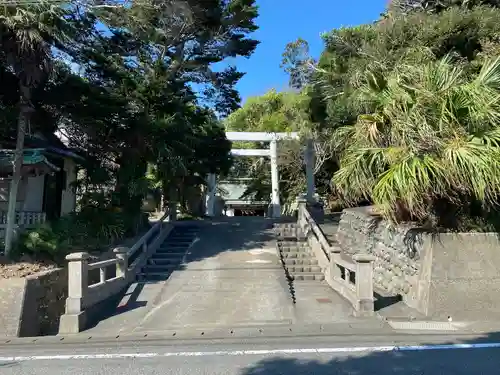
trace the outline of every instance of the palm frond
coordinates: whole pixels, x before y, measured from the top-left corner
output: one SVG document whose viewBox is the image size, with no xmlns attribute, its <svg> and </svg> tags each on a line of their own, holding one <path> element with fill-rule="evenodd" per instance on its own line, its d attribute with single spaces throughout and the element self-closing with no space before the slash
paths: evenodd
<svg viewBox="0 0 500 375">
<path fill-rule="evenodd" d="M 489 205 L 495 204 L 500 191 L 500 58 L 486 62 L 481 71 L 475 78 L 469 79 L 460 66 L 453 65 L 452 59 L 448 56 L 441 60 L 419 65 L 397 65 L 382 82 L 368 70 L 365 82 L 351 98 L 370 111 L 358 117 L 356 124 L 338 129 L 334 139 L 341 152 L 340 170 L 334 175 L 332 180 L 343 199 L 348 202 L 354 202 L 364 199 L 371 199 L 387 218 L 397 220 L 403 211 L 413 218 L 424 219 L 431 213 L 434 202 L 443 199 L 457 204 L 461 197 L 468 196 Z"/>
</svg>

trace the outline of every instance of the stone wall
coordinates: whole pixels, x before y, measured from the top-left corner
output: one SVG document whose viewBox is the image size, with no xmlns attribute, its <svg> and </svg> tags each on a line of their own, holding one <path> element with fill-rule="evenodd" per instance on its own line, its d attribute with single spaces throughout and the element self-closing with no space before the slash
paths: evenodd
<svg viewBox="0 0 500 375">
<path fill-rule="evenodd" d="M 374 265 L 374 282 L 376 287 L 384 290 L 393 295 L 408 295 L 411 291 L 411 286 L 415 284 L 417 276 L 420 270 L 420 257 L 422 250 L 423 240 L 421 231 L 417 228 L 407 225 L 391 226 L 377 215 L 372 213 L 371 206 L 343 210 L 337 233 L 337 240 L 344 251 L 352 255 L 359 253 L 373 254 L 376 258 Z"/>
<path fill-rule="evenodd" d="M 374 285 L 392 295 L 401 295 L 406 304 L 432 319 L 445 320 L 450 317 L 455 321 L 498 321 L 500 317 L 500 233 L 429 233 L 420 228 L 410 225 L 391 226 L 372 211 L 369 206 L 343 210 L 336 236 L 336 240 L 344 251 L 352 255 L 358 253 L 366 253 L 374 255 L 376 259 L 374 266 Z"/>
<path fill-rule="evenodd" d="M 38 319 L 39 331 L 38 335 L 48 335 L 57 334 L 60 317 L 65 312 L 65 303 L 68 291 L 68 283 L 67 268 L 61 268 L 56 270 L 46 272 L 43 274 L 38 276 L 38 283 L 39 292 L 37 296 L 36 305 Z"/>
<path fill-rule="evenodd" d="M 17 337 L 23 337 L 56 334 L 60 316 L 64 313 L 65 301 L 67 294 L 67 269 L 59 268 L 45 271 L 22 278 L 13 278 L 0 280 L 0 296 L 1 300 L 0 313 L 2 317 L 0 327 L 0 336 Z"/>
</svg>

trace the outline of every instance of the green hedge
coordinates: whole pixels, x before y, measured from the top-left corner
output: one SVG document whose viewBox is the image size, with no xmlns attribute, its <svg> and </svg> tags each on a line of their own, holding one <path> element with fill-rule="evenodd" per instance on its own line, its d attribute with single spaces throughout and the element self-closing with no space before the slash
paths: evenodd
<svg viewBox="0 0 500 375">
<path fill-rule="evenodd" d="M 131 216 L 117 210 L 90 208 L 86 208 L 81 211 L 65 216 L 55 221 L 42 224 L 31 230 L 22 233 L 16 242 L 16 254 L 20 256 L 26 254 L 41 258 L 62 261 L 67 254 L 71 252 L 82 251 L 93 252 L 107 250 L 111 245 L 128 236 L 135 235 L 144 225 L 145 219 Z"/>
</svg>

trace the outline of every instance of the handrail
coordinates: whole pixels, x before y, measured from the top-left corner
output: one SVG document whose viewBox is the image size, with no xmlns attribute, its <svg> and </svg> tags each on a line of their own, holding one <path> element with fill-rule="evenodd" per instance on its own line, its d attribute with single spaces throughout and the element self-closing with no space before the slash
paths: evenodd
<svg viewBox="0 0 500 375">
<path fill-rule="evenodd" d="M 88 264 L 87 269 L 90 270 L 97 269 L 101 269 L 108 266 L 116 264 L 116 259 L 108 259 L 110 260 L 105 260 L 93 263 Z"/>
<path fill-rule="evenodd" d="M 118 247 L 113 250 L 115 258 L 89 263 L 90 256 L 87 252 L 72 253 L 66 256 L 68 263 L 68 296 L 66 300 L 65 314 L 61 316 L 59 333 L 76 333 L 85 328 L 87 311 L 112 296 L 120 292 L 129 284 L 135 280 L 136 276 L 151 255 L 161 244 L 168 235 L 172 229 L 171 225 L 164 226 L 165 219 L 169 216 L 166 212 L 157 223 L 130 248 L 124 247 Z M 99 281 L 95 282 L 93 278 L 97 276 L 90 273 L 99 269 Z M 114 266 L 113 272 L 107 272 Z M 129 262 L 132 257 L 134 261 Z"/>
<path fill-rule="evenodd" d="M 141 246 L 148 241 L 153 234 L 154 232 L 158 230 L 158 228 L 162 226 L 163 222 L 168 216 L 168 212 L 166 212 L 153 227 L 149 229 L 147 233 L 142 236 L 130 249 L 128 253 L 129 256 L 133 255 Z"/>
<path fill-rule="evenodd" d="M 302 228 L 306 233 L 308 229 L 312 230 L 320 244 L 327 258 L 330 259 L 329 251 L 330 247 L 329 243 L 321 229 L 315 221 L 312 216 L 307 209 L 307 206 L 305 206 L 304 209 L 298 211 L 303 215 L 304 222 L 308 225 L 304 227 L 306 228 Z"/>
<path fill-rule="evenodd" d="M 308 243 L 316 257 L 323 273 L 325 274 L 325 279 L 332 288 L 350 302 L 353 307 L 355 315 L 360 316 L 372 316 L 374 312 L 373 277 L 373 263 L 375 259 L 373 256 L 366 254 L 358 254 L 351 257 L 342 251 L 339 247 L 330 245 L 323 232 L 308 210 L 307 205 L 307 200 L 299 199 L 299 210 L 297 222 L 298 226 L 305 235 Z"/>
</svg>

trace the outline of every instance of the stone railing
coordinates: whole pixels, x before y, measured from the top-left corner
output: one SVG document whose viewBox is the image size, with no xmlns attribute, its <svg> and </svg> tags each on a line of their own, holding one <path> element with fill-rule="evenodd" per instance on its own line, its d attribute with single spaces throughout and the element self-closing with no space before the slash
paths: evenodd
<svg viewBox="0 0 500 375">
<path fill-rule="evenodd" d="M 26 211 L 17 211 L 16 214 L 16 222 L 14 226 L 17 235 L 19 230 L 32 229 L 46 221 L 46 215 L 44 212 Z M 0 238 L 4 238 L 7 225 L 7 211 L 0 211 Z"/>
<path fill-rule="evenodd" d="M 16 211 L 16 224 L 23 227 L 28 228 L 45 222 L 46 218 L 46 214 L 44 212 L 26 211 Z M 0 211 L 0 225 L 4 225 L 7 224 L 7 211 Z"/>
<path fill-rule="evenodd" d="M 15 228 L 28 229 L 32 229 L 46 221 L 46 215 L 44 212 L 26 211 L 17 211 L 16 214 L 16 219 Z M 7 211 L 0 211 L 0 238 L 2 238 L 7 225 Z"/>
<path fill-rule="evenodd" d="M 118 294 L 136 279 L 137 274 L 145 264 L 147 260 L 161 244 L 170 232 L 173 226 L 163 223 L 169 214 L 167 212 L 153 227 L 130 248 L 124 247 L 118 247 L 113 250 L 116 258 L 89 263 L 90 257 L 88 253 L 82 252 L 69 254 L 66 258 L 68 262 L 68 296 L 66 300 L 65 314 L 61 316 L 59 333 L 77 333 L 85 329 L 88 323 L 89 313 L 98 308 L 101 303 Z M 95 282 L 88 275 L 99 270 L 99 280 Z"/>
<path fill-rule="evenodd" d="M 342 252 L 339 246 L 331 246 L 320 228 L 308 210 L 306 199 L 299 199 L 298 224 L 301 230 L 306 236 L 307 241 L 318 261 L 318 263 L 325 275 L 325 279 L 332 288 L 352 304 L 356 316 L 364 317 L 374 315 L 373 265 L 375 259 L 372 255 L 366 254 L 357 254 L 352 257 Z"/>
</svg>

